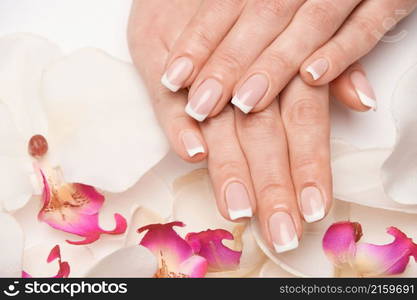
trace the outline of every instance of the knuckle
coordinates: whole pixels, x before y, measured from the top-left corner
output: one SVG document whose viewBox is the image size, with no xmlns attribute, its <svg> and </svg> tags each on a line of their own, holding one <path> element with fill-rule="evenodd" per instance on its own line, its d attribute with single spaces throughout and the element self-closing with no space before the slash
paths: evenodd
<svg viewBox="0 0 417 300">
<path fill-rule="evenodd" d="M 210 53 L 214 47 L 213 42 L 215 40 L 214 35 L 214 33 L 206 28 L 201 26 L 196 26 L 193 30 L 191 37 L 188 41 L 188 43 L 197 47 L 201 52 L 206 53 Z"/>
<path fill-rule="evenodd" d="M 288 18 L 290 15 L 290 4 L 288 0 L 258 0 L 256 1 L 255 2 L 255 13 L 259 16 L 263 18 L 281 18 L 283 17 Z"/>
<path fill-rule="evenodd" d="M 260 185 L 257 193 L 257 197 L 259 200 L 261 206 L 273 207 L 281 203 L 290 201 L 292 192 L 292 185 L 290 182 L 286 183 L 287 182 L 282 181 L 278 178 L 274 178 L 273 181 L 267 181 L 261 185 Z"/>
<path fill-rule="evenodd" d="M 378 30 L 378 28 L 377 21 L 373 18 L 369 16 L 365 16 L 353 15 L 348 22 L 349 22 L 349 24 L 355 28 L 355 31 L 359 32 L 363 35 L 364 39 L 370 41 L 377 42 L 382 35 Z"/>
<path fill-rule="evenodd" d="M 242 71 L 245 64 L 246 59 L 243 57 L 241 52 L 234 48 L 228 47 L 217 52 L 216 52 L 215 56 L 212 61 L 214 65 L 218 67 L 222 70 L 229 74 L 238 74 Z"/>
<path fill-rule="evenodd" d="M 220 174 L 226 178 L 234 177 L 233 174 L 242 174 L 242 172 L 240 171 L 245 164 L 244 165 L 241 161 L 231 160 L 222 160 L 215 163 L 213 167 L 215 168 L 216 172 L 216 174 Z"/>
<path fill-rule="evenodd" d="M 320 170 L 321 162 L 322 161 L 319 154 L 312 151 L 307 151 L 309 152 L 299 155 L 297 155 L 291 162 L 292 168 L 297 171 L 304 170 Z"/>
<path fill-rule="evenodd" d="M 265 133 L 270 133 L 271 131 L 275 133 L 279 125 L 279 120 L 277 114 L 271 110 L 267 109 L 259 112 L 246 115 L 242 121 L 242 129 L 247 131 L 250 130 L 255 130 L 259 131 L 260 130 Z"/>
<path fill-rule="evenodd" d="M 309 125 L 314 125 L 321 124 L 326 119 L 326 115 L 321 106 L 318 102 L 313 99 L 302 99 L 296 101 L 292 106 L 289 111 L 287 118 L 290 125 L 302 125 L 300 126 Z"/>
<path fill-rule="evenodd" d="M 308 5 L 304 12 L 304 19 L 307 24 L 313 28 L 319 31 L 325 30 L 326 32 L 336 27 L 336 20 L 335 16 L 337 16 L 337 11 L 331 1 L 327 1 L 325 2 L 320 2 Z"/>
<path fill-rule="evenodd" d="M 276 49 L 270 48 L 266 54 L 265 57 L 266 61 L 266 65 L 267 65 L 271 66 L 273 70 L 289 70 L 287 71 L 291 72 L 294 70 L 298 69 L 298 66 L 296 64 L 296 60 L 290 59 L 290 55 L 289 53 L 285 53 L 281 51 Z"/>
</svg>

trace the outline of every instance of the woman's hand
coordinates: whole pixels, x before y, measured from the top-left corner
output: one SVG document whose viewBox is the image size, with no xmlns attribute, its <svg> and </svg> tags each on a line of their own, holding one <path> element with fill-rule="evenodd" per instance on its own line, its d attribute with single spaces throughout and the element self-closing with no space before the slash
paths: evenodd
<svg viewBox="0 0 417 300">
<path fill-rule="evenodd" d="M 183 108 L 187 100 L 187 92 L 172 93 L 162 86 L 159 80 L 164 71 L 164 61 L 177 38 L 197 9 L 197 5 L 192 6 L 188 0 L 176 1 L 155 0 L 151 1 L 137 0 L 132 8 L 129 29 L 129 41 L 132 57 L 148 88 L 154 105 L 156 114 L 174 150 L 186 161 L 195 162 L 204 159 L 209 152 L 208 166 L 219 209 L 222 215 L 229 220 L 237 220 L 257 214 L 260 220 L 265 238 L 280 252 L 296 247 L 302 231 L 302 219 L 312 223 L 322 218 L 329 209 L 332 197 L 329 161 L 329 131 L 328 90 L 327 86 L 315 88 L 305 84 L 300 78 L 293 79 L 281 96 L 280 101 L 275 101 L 263 111 L 255 114 L 246 115 L 229 106 L 220 114 L 204 123 L 200 124 L 186 114 Z M 332 84 L 332 89 L 339 99 L 354 109 L 361 110 L 367 109 L 361 103 L 350 80 L 350 73 L 364 74 L 360 66 L 355 64 Z"/>
<path fill-rule="evenodd" d="M 265 109 L 294 76 L 300 71 L 303 79 L 311 85 L 324 85 L 335 79 L 352 64 L 371 50 L 389 29 L 412 11 L 417 5 L 417 0 L 346 0 L 342 1 L 320 0 L 203 0 L 197 11 L 176 41 L 169 53 L 162 82 L 171 91 L 190 86 L 189 99 L 186 109 L 187 113 L 198 121 L 202 121 L 208 116 L 214 116 L 220 112 L 233 96 L 232 103 L 246 113 Z M 360 98 L 365 106 L 374 109 L 375 99 L 365 91 L 361 91 Z M 366 79 L 354 76 L 351 81 L 361 88 L 368 89 Z"/>
</svg>

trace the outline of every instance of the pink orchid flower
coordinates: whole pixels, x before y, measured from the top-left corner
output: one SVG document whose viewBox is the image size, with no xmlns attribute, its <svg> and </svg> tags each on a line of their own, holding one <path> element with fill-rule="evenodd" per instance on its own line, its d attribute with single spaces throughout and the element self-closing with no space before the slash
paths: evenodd
<svg viewBox="0 0 417 300">
<path fill-rule="evenodd" d="M 417 245 L 413 241 L 397 228 L 391 227 L 387 228 L 387 233 L 393 236 L 394 240 L 391 243 L 383 245 L 378 245 L 367 243 L 357 243 L 363 234 L 359 223 L 349 222 L 340 222 L 332 225 L 326 232 L 323 238 L 323 248 L 327 256 L 333 263 L 337 267 L 341 267 L 344 265 L 349 265 L 361 276 L 383 276 L 400 274 L 404 272 L 412 255 L 417 262 Z"/>
<path fill-rule="evenodd" d="M 99 225 L 98 213 L 104 202 L 104 196 L 96 191 L 94 187 L 77 183 L 60 183 L 54 176 L 46 177 L 44 173 L 40 171 L 43 183 L 43 191 L 42 196 L 43 202 L 43 206 L 38 215 L 38 219 L 48 224 L 52 227 L 56 229 L 83 237 L 84 239 L 80 241 L 67 241 L 69 244 L 80 245 L 92 243 L 99 239 L 101 234 L 122 234 L 126 231 L 127 223 L 124 217 L 116 213 L 114 216 L 116 224 L 115 228 L 109 231 L 101 229 Z"/>
<path fill-rule="evenodd" d="M 139 233 L 147 231 L 139 244 L 146 247 L 158 258 L 159 265 L 159 269 L 155 277 L 204 277 L 208 270 L 213 271 L 237 269 L 240 260 L 241 252 L 231 250 L 222 244 L 222 239 L 233 239 L 232 234 L 224 230 L 209 230 L 198 233 L 189 233 L 185 239 L 180 237 L 173 228 L 175 226 L 186 226 L 181 222 L 173 222 L 165 224 L 152 224 L 138 229 Z"/>
<path fill-rule="evenodd" d="M 58 273 L 54 276 L 51 278 L 66 278 L 69 276 L 70 272 L 70 267 L 68 262 L 62 261 L 61 256 L 60 249 L 59 245 L 56 245 L 51 251 L 47 259 L 47 263 L 49 263 L 57 259 L 58 259 L 59 267 Z M 22 270 L 22 278 L 32 278 L 32 276 L 26 272 Z"/>
<path fill-rule="evenodd" d="M 234 240 L 233 235 L 228 231 L 221 229 L 214 230 L 209 230 L 197 233 L 187 233 L 186 240 L 192 248 L 195 253 L 206 258 L 208 265 L 208 270 L 212 272 L 229 271 L 237 269 L 239 265 L 241 255 L 241 251 L 235 251 L 223 245 L 223 240 Z"/>
</svg>

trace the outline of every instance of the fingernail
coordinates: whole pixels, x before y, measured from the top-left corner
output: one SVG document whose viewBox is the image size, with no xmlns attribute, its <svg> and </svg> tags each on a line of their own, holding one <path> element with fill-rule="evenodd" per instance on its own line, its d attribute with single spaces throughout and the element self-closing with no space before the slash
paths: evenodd
<svg viewBox="0 0 417 300">
<path fill-rule="evenodd" d="M 191 74 L 194 68 L 191 59 L 186 57 L 182 57 L 177 59 L 172 63 L 164 74 L 161 79 L 161 83 L 167 88 L 173 92 L 178 91 Z"/>
<path fill-rule="evenodd" d="M 251 111 L 254 106 L 262 99 L 266 92 L 269 86 L 269 82 L 266 76 L 262 74 L 257 74 L 252 76 L 247 80 L 245 82 L 240 88 L 237 92 L 235 96 L 233 97 L 231 102 L 236 106 L 243 112 L 247 114 Z"/>
<path fill-rule="evenodd" d="M 312 75 L 313 80 L 317 80 L 324 75 L 324 74 L 328 69 L 329 65 L 327 59 L 323 58 L 320 58 L 315 61 L 306 68 L 306 71 Z"/>
<path fill-rule="evenodd" d="M 292 250 L 298 247 L 298 239 L 294 225 L 293 221 L 289 214 L 282 212 L 276 212 L 270 217 L 269 222 L 269 227 L 272 240 L 276 253 L 280 253 Z"/>
<path fill-rule="evenodd" d="M 238 182 L 232 182 L 227 185 L 225 193 L 225 197 L 228 208 L 229 215 L 231 220 L 235 220 L 241 218 L 248 217 L 252 217 L 253 214 L 251 204 L 248 193 L 246 187 L 242 183 Z"/>
<path fill-rule="evenodd" d="M 352 83 L 362 104 L 372 109 L 376 110 L 377 105 L 376 104 L 376 97 L 374 91 L 367 78 L 362 72 L 358 71 L 355 71 L 350 75 Z"/>
<path fill-rule="evenodd" d="M 303 189 L 300 196 L 301 208 L 304 218 L 306 222 L 311 223 L 323 219 L 325 214 L 324 201 L 321 193 L 319 189 L 313 186 L 311 186 Z"/>
<path fill-rule="evenodd" d="M 190 157 L 192 157 L 200 153 L 204 153 L 205 152 L 204 147 L 201 142 L 200 140 L 194 133 L 190 132 L 186 132 L 182 134 L 182 141 L 184 145 L 189 156 Z"/>
<path fill-rule="evenodd" d="M 207 79 L 198 87 L 194 94 L 189 101 L 185 109 L 186 113 L 198 121 L 203 121 L 208 115 L 214 107 L 219 100 L 222 94 L 223 87 L 217 80 L 213 79 Z"/>
</svg>

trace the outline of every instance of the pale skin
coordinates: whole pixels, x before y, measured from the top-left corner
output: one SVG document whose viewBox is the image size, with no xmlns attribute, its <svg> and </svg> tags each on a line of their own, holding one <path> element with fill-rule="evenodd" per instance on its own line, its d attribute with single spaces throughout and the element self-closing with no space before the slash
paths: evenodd
<svg viewBox="0 0 417 300">
<path fill-rule="evenodd" d="M 200 40 L 196 38 L 187 38 L 196 28 L 202 19 L 200 14 L 210 16 L 210 6 L 203 0 L 148 1 L 136 0 L 133 4 L 130 18 L 128 36 L 130 49 L 134 63 L 145 81 L 153 101 L 155 112 L 175 152 L 185 161 L 196 162 L 208 159 L 209 172 L 220 212 L 227 220 L 238 221 L 257 215 L 265 239 L 278 253 L 296 248 L 301 237 L 303 221 L 312 222 L 321 220 L 331 207 L 332 197 L 329 140 L 329 92 L 349 107 L 358 111 L 367 111 L 370 107 L 363 104 L 352 78 L 357 77 L 366 78 L 364 70 L 355 60 L 368 51 L 363 47 L 345 58 L 349 65 L 336 66 L 340 61 L 327 45 L 341 33 L 343 29 L 323 40 L 319 46 L 308 54 L 304 53 L 297 66 L 277 76 L 273 57 L 266 56 L 268 49 L 261 49 L 262 43 L 266 47 L 285 33 L 284 24 L 274 24 L 280 31 L 268 32 L 256 42 L 251 42 L 255 47 L 236 53 L 251 57 L 244 66 L 234 69 L 232 65 L 218 59 L 219 53 L 231 45 L 244 49 L 238 44 L 244 41 L 246 36 L 214 38 L 221 30 L 213 30 L 213 39 L 205 39 L 205 51 L 199 51 Z M 269 93 L 252 111 L 257 113 L 244 114 L 240 108 L 227 104 L 235 87 L 255 67 L 278 81 L 271 82 Z M 211 117 L 201 123 L 189 116 L 184 109 L 190 96 L 205 77 L 215 77 L 225 86 L 218 106 L 210 113 Z M 161 83 L 161 78 L 175 57 L 183 56 L 186 51 L 191 56 L 194 64 L 190 77 L 186 79 L 181 87 L 191 87 L 189 93 L 185 88 L 173 93 Z M 303 65 L 325 52 L 331 66 L 324 75 L 316 81 L 303 71 Z M 217 21 L 208 24 L 225 27 L 239 24 L 251 28 L 254 21 L 245 6 L 235 12 L 233 22 L 229 21 L 230 15 L 218 16 Z M 294 14 L 300 10 L 305 1 L 296 1 L 287 9 Z M 196 143 L 205 151 L 189 152 L 190 141 L 185 142 L 184 136 L 191 137 L 191 145 Z M 260 36 L 264 30 L 264 22 L 272 26 L 272 20 L 263 20 L 256 29 Z M 236 6 L 247 1 L 223 1 Z M 411 6 L 417 1 L 396 1 Z M 227 28 L 228 34 L 238 34 L 238 30 Z M 342 20 L 336 21 L 332 24 L 342 25 Z M 265 12 L 265 19 L 273 11 Z M 265 4 L 275 1 L 259 1 Z"/>
</svg>

